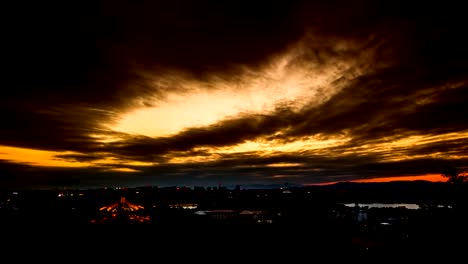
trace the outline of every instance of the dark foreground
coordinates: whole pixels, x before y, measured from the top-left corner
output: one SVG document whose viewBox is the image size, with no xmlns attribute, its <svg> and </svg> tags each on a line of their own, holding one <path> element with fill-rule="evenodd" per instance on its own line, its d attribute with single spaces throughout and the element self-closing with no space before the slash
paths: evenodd
<svg viewBox="0 0 468 264">
<path fill-rule="evenodd" d="M 109 191 L 56 191 L 25 193 L 4 192 L 2 198 L 0 221 L 3 244 L 2 252 L 7 255 L 12 254 L 17 261 L 35 259 L 70 261 L 84 260 L 88 262 L 123 260 L 135 262 L 139 259 L 151 262 L 207 261 L 220 262 L 234 261 L 251 262 L 271 262 L 285 261 L 289 263 L 318 261 L 322 263 L 335 260 L 392 262 L 410 260 L 421 261 L 441 257 L 449 262 L 465 255 L 468 235 L 468 210 L 464 200 L 450 195 L 451 189 L 444 185 L 419 185 L 409 186 L 399 184 L 381 188 L 374 186 L 366 191 L 367 185 L 318 188 L 283 188 L 275 190 L 230 190 L 148 189 Z M 357 203 L 375 201 L 382 202 L 409 202 L 420 206 L 417 210 L 403 207 L 389 208 L 371 208 Z M 343 204 L 351 201 L 358 206 L 350 207 Z M 458 195 L 466 193 L 460 189 Z"/>
</svg>

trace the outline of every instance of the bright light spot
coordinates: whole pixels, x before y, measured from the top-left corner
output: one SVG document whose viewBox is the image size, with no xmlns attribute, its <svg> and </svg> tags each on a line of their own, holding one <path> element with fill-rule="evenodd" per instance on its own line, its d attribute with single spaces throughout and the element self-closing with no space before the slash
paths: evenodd
<svg viewBox="0 0 468 264">
<path fill-rule="evenodd" d="M 108 169 L 109 171 L 124 172 L 138 172 L 140 171 L 135 169 L 129 168 L 112 168 Z"/>
<path fill-rule="evenodd" d="M 300 44 L 283 55 L 272 59 L 271 63 L 260 69 L 242 68 L 239 74 L 231 78 L 224 78 L 217 76 L 212 76 L 204 80 L 197 80 L 190 76 L 185 76 L 180 73 L 168 73 L 164 75 L 159 75 L 153 84 L 159 90 L 168 91 L 162 96 L 154 100 L 154 106 L 134 109 L 119 116 L 118 121 L 107 125 L 113 131 L 157 137 L 167 136 L 178 133 L 188 128 L 207 126 L 228 118 L 237 117 L 244 114 L 263 114 L 272 112 L 279 106 L 287 106 L 293 110 L 299 110 L 305 106 L 320 105 L 344 88 L 348 81 L 364 73 L 358 60 L 335 60 L 325 61 L 318 66 L 317 62 L 305 61 L 302 57 Z"/>
<path fill-rule="evenodd" d="M 275 163 L 266 165 L 268 167 L 296 167 L 304 165 L 305 164 L 299 163 Z"/>
</svg>

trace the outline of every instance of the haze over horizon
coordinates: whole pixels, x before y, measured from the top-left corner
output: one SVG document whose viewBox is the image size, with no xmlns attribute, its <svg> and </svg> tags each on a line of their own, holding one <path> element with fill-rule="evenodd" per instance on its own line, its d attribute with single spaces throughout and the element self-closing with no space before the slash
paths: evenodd
<svg viewBox="0 0 468 264">
<path fill-rule="evenodd" d="M 430 180 L 442 182 L 441 171 L 448 166 L 467 171 L 468 163 L 468 42 L 464 34 L 466 25 L 464 8 L 452 2 L 419 4 L 402 1 L 209 1 L 114 1 L 98 0 L 91 3 L 48 1 L 26 3 L 8 3 L 5 9 L 3 47 L 4 81 L 0 101 L 0 185 L 4 187 L 117 186 L 166 185 L 268 184 L 289 182 L 306 185 L 350 181 Z"/>
</svg>

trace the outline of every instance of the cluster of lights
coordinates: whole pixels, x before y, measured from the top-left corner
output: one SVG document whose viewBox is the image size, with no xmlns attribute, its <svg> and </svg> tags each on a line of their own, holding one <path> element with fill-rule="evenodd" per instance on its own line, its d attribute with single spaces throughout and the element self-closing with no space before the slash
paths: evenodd
<svg viewBox="0 0 468 264">
<path fill-rule="evenodd" d="M 111 205 L 102 207 L 98 210 L 103 211 L 111 212 L 128 211 L 136 211 L 144 208 L 143 206 L 131 203 L 127 201 L 125 197 L 121 197 L 120 201 Z"/>
<path fill-rule="evenodd" d="M 188 204 L 173 204 L 169 205 L 170 208 L 174 208 L 191 209 L 196 209 L 198 208 L 198 204 L 186 203 Z"/>
<path fill-rule="evenodd" d="M 121 199 L 117 202 L 108 206 L 104 206 L 99 209 L 99 211 L 112 214 L 108 214 L 99 220 L 91 220 L 90 223 L 101 223 L 109 221 L 114 220 L 120 215 L 124 215 L 126 219 L 130 220 L 131 222 L 135 222 L 142 223 L 150 221 L 150 216 L 140 216 L 133 213 L 145 208 L 143 206 L 131 203 L 127 201 L 125 197 L 121 197 Z"/>
</svg>

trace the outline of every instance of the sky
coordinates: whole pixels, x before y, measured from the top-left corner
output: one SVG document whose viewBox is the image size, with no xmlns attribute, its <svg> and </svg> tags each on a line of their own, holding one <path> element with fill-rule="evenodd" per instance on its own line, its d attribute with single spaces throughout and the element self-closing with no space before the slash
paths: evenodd
<svg viewBox="0 0 468 264">
<path fill-rule="evenodd" d="M 346 181 L 441 180 L 440 173 L 447 167 L 468 168 L 468 41 L 466 37 L 466 10 L 454 2 L 362 1 L 258 1 L 251 0 L 198 1 L 52 1 L 10 2 L 2 10 L 2 80 L 0 102 L 0 186 L 16 188 L 177 185 L 191 186 L 290 183 L 309 185 Z"/>
</svg>

